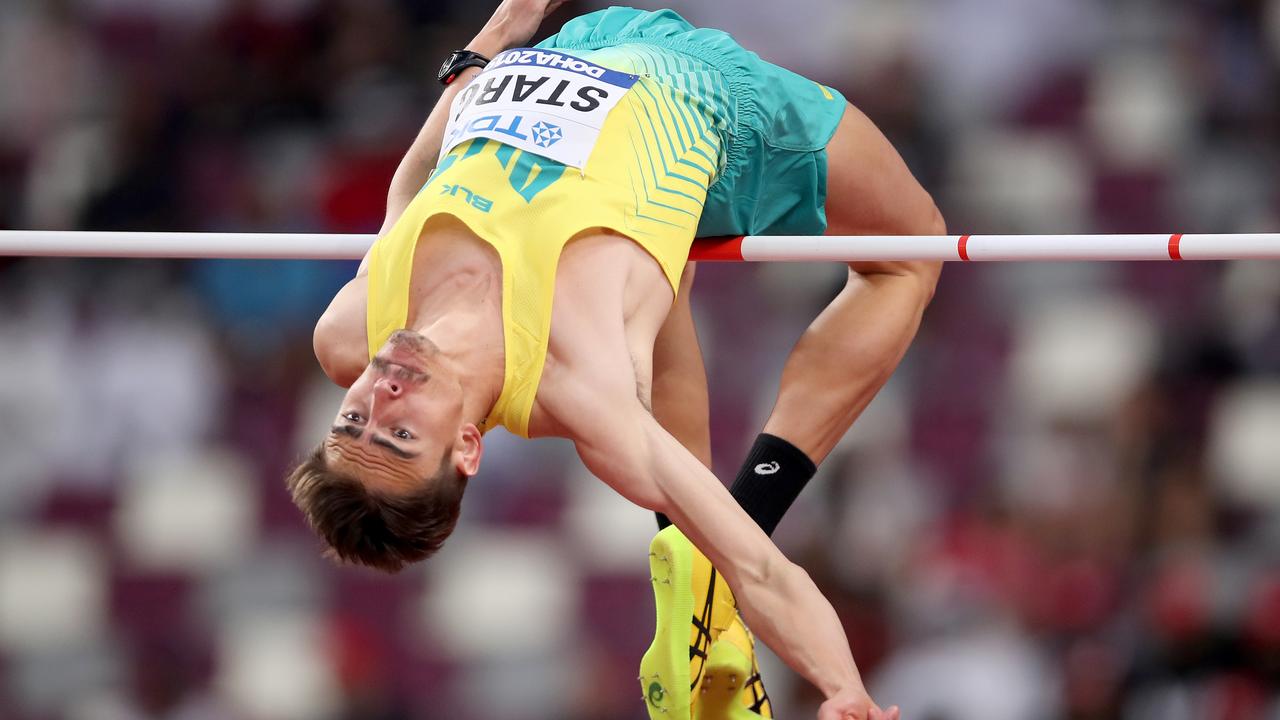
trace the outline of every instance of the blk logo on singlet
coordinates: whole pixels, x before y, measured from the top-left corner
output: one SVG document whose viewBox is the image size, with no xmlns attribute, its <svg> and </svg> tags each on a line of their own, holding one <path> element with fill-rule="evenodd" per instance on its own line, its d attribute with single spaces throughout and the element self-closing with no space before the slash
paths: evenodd
<svg viewBox="0 0 1280 720">
<path fill-rule="evenodd" d="M 455 197 L 461 196 L 465 202 L 481 212 L 488 213 L 491 209 L 493 205 L 493 201 L 483 197 L 467 188 L 458 184 L 450 185 L 446 184 L 441 187 L 441 195 L 449 195 Z"/>
</svg>

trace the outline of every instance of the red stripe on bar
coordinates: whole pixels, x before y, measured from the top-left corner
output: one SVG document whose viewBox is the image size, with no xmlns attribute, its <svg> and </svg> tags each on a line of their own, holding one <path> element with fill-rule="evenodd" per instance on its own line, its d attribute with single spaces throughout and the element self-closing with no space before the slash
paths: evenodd
<svg viewBox="0 0 1280 720">
<path fill-rule="evenodd" d="M 962 261 L 966 262 L 970 261 L 967 251 L 967 245 L 970 235 L 963 235 L 959 238 L 957 250 L 959 257 Z"/>
<path fill-rule="evenodd" d="M 1171 260 L 1181 260 L 1183 259 L 1180 252 L 1180 242 L 1183 234 L 1172 234 L 1169 240 L 1168 247 L 1168 252 Z"/>
<path fill-rule="evenodd" d="M 714 238 L 702 238 L 695 240 L 691 248 L 689 260 L 694 261 L 718 261 L 739 262 L 744 260 L 741 249 L 744 238 L 740 237 Z"/>
</svg>

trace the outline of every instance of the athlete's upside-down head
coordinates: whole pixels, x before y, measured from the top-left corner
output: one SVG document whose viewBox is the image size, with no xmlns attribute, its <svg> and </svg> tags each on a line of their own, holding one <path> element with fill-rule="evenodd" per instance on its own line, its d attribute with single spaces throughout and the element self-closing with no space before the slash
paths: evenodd
<svg viewBox="0 0 1280 720">
<path fill-rule="evenodd" d="M 436 553 L 454 530 L 467 481 L 478 469 L 482 449 L 479 429 L 462 418 L 462 385 L 446 363 L 436 362 L 439 350 L 423 336 L 409 331 L 396 331 L 347 392 L 327 437 L 286 479 L 287 488 L 310 525 L 329 544 L 328 556 L 392 573 Z"/>
</svg>

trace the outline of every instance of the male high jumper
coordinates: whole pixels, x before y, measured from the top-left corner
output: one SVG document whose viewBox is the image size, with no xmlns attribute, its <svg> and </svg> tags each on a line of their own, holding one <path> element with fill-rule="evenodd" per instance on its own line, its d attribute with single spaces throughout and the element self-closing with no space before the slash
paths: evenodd
<svg viewBox="0 0 1280 720">
<path fill-rule="evenodd" d="M 694 28 L 674 13 L 612 8 L 575 19 L 535 49 L 520 49 L 562 0 L 504 0 L 479 34 L 440 69 L 446 90 L 394 176 L 381 237 L 317 324 L 314 351 L 329 378 L 349 389 L 326 440 L 287 478 L 294 500 L 337 558 L 393 572 L 438 550 L 455 526 L 466 481 L 479 470 L 483 432 L 499 424 L 518 435 L 568 437 L 588 469 L 624 497 L 675 521 L 655 538 L 650 555 L 658 613 L 657 636 L 642 662 L 641 681 L 653 717 L 754 717 L 771 712 L 757 682 L 747 692 L 734 676 L 754 669 L 751 642 L 737 614 L 784 660 L 825 694 L 818 720 L 897 718 L 897 710 L 882 711 L 867 695 L 837 616 L 805 572 L 780 554 L 768 536 L 807 480 L 893 371 L 918 328 L 941 267 L 931 263 L 851 263 L 847 285 L 804 333 L 786 363 L 775 407 L 731 491 L 710 473 L 706 380 L 687 299 L 694 271 L 685 264 L 693 237 L 752 234 L 946 234 L 938 210 L 879 131 L 835 91 L 765 62 L 720 31 Z"/>
</svg>

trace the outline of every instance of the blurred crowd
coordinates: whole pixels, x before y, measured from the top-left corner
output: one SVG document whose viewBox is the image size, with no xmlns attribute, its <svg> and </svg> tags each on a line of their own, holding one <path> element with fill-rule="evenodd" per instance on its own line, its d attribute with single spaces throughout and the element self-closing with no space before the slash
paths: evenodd
<svg viewBox="0 0 1280 720">
<path fill-rule="evenodd" d="M 612 720 L 646 717 L 634 675 L 654 618 L 645 555 L 654 520 L 591 480 L 566 444 L 490 434 L 483 471 L 470 485 L 459 531 L 436 560 L 393 577 L 329 564 L 281 486 L 285 469 L 321 437 L 339 397 L 311 358 L 310 328 L 353 263 L 0 260 L 0 717 L 6 720 Z M 775 535 L 780 547 L 809 570 L 837 607 L 873 696 L 915 720 L 1243 720 L 1280 718 L 1280 264 L 1257 262 L 948 266 L 918 339 L 896 375 L 824 467 Z M 1280 0 L 794 0 L 784 3 L 671 0 L 693 23 L 723 28 L 763 56 L 840 89 L 885 131 L 959 233 L 1280 232 Z M 3 0 L 0 4 L 0 229 L 375 232 L 392 172 L 439 93 L 434 68 L 484 22 L 492 3 L 428 0 Z M 786 350 L 843 281 L 839 267 L 780 265 L 703 267 L 693 296 L 711 384 L 717 474 L 729 477 L 768 413 Z M 765 680 L 784 719 L 811 717 L 821 697 L 766 655 Z M 571 1 L 543 29 L 595 8 Z"/>
</svg>

